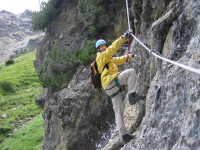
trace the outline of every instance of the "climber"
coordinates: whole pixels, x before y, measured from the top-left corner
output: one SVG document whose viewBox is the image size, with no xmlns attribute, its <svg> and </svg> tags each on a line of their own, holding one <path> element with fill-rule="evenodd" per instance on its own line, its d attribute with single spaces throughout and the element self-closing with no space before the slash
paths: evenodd
<svg viewBox="0 0 200 150">
<path fill-rule="evenodd" d="M 105 40 L 101 39 L 97 41 L 95 46 L 98 51 L 97 54 L 96 60 L 99 72 L 101 73 L 101 81 L 103 89 L 105 90 L 107 95 L 110 96 L 113 104 L 113 108 L 115 113 L 115 118 L 117 126 L 118 129 L 124 143 L 126 143 L 130 141 L 130 140 L 134 138 L 134 135 L 128 134 L 128 132 L 124 122 L 124 118 L 123 115 L 125 107 L 125 103 L 122 97 L 122 93 L 121 92 L 124 85 L 127 85 L 128 93 L 128 97 L 130 105 L 134 105 L 137 101 L 146 99 L 145 98 L 145 96 L 141 96 L 136 93 L 136 77 L 137 77 L 136 73 L 134 69 L 127 69 L 121 72 L 118 71 L 118 67 L 116 66 L 126 63 L 126 59 L 132 60 L 132 58 L 134 58 L 138 57 L 138 56 L 131 54 L 119 57 L 113 57 L 113 56 L 124 42 L 125 42 L 132 31 L 133 30 L 129 29 L 121 36 L 108 47 L 107 48 L 107 43 Z M 106 64 L 108 64 L 108 67 L 105 67 Z"/>
</svg>

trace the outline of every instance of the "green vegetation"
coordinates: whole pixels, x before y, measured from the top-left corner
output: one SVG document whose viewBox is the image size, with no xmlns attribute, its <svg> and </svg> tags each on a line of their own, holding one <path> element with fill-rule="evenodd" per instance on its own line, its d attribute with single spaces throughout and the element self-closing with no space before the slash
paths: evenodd
<svg viewBox="0 0 200 150">
<path fill-rule="evenodd" d="M 125 1 L 120 0 L 116 0 L 115 2 L 110 2 L 106 0 L 79 0 L 77 6 L 79 11 L 82 15 L 84 20 L 90 23 L 90 26 L 92 26 L 92 28 L 90 27 L 88 34 L 89 38 L 93 38 L 97 36 L 102 33 L 102 32 L 110 22 L 117 14 L 117 12 L 125 5 L 121 4 Z M 38 30 L 43 30 L 48 27 L 48 26 L 61 12 L 61 6 L 63 2 L 62 0 L 50 0 L 46 3 L 47 2 L 42 2 L 40 8 L 42 9 L 39 11 L 34 12 L 32 16 L 32 26 L 33 30 L 37 31 Z M 111 11 L 109 7 L 111 3 L 113 3 L 112 5 L 116 8 L 112 10 Z"/>
<path fill-rule="evenodd" d="M 82 65 L 87 66 L 91 61 L 92 60 L 96 57 L 96 53 L 97 53 L 95 46 L 96 40 L 91 40 L 93 41 L 89 41 L 87 44 L 86 48 L 83 50 L 77 49 L 73 51 L 69 54 L 70 58 L 69 61 L 70 59 L 70 63 L 75 63 L 77 62 L 81 64 L 79 65 Z"/>
<path fill-rule="evenodd" d="M 11 83 L 6 81 L 2 81 L 4 82 L 0 82 L 0 87 L 3 91 L 10 92 L 14 92 L 14 91 L 13 87 Z"/>
<path fill-rule="evenodd" d="M 7 66 L 13 64 L 14 64 L 14 60 L 10 58 L 10 59 L 5 62 L 5 63 Z"/>
<path fill-rule="evenodd" d="M 101 5 L 104 3 L 101 3 L 105 0 L 79 0 L 78 3 L 78 8 L 84 19 L 85 20 L 92 23 L 97 21 L 95 20 L 98 19 L 99 16 L 106 13 L 106 10 L 105 5 Z"/>
<path fill-rule="evenodd" d="M 96 53 L 97 53 L 95 46 L 96 40 L 91 40 L 93 41 L 89 41 L 87 44 L 87 46 L 85 50 L 84 51 L 78 50 L 75 51 L 75 53 L 72 53 L 71 58 L 71 60 L 69 61 L 74 62 L 78 61 L 81 65 L 87 66 L 91 61 L 92 60 L 96 57 Z"/>
<path fill-rule="evenodd" d="M 82 14 L 83 18 L 86 22 L 90 23 L 89 31 L 88 33 L 88 37 L 90 37 L 92 39 L 98 36 L 103 32 L 101 32 L 105 27 L 105 22 L 99 24 L 99 18 L 104 15 L 106 14 L 107 6 L 105 5 L 109 2 L 104 0 L 79 0 L 78 3 L 78 9 L 81 14 Z"/>
<path fill-rule="evenodd" d="M 33 30 L 37 31 L 38 30 L 43 30 L 58 16 L 60 12 L 60 8 L 62 3 L 62 0 L 49 0 L 48 3 L 44 2 L 41 3 L 41 7 L 40 5 L 41 10 L 37 12 L 34 12 L 32 18 L 32 26 Z"/>
<path fill-rule="evenodd" d="M 35 51 L 21 56 L 13 61 L 16 62 L 12 65 L 7 66 L 3 64 L 0 65 L 0 141 L 2 141 L 11 134 L 14 130 L 19 129 L 22 131 L 24 130 L 21 127 L 31 120 L 37 115 L 43 111 L 35 104 L 35 100 L 42 92 L 42 88 L 39 81 L 33 65 L 35 58 Z M 27 141 L 22 139 L 18 136 L 21 141 L 20 145 L 26 145 Z M 2 150 L 1 145 L 9 146 L 5 144 L 7 140 L 0 144 L 0 148 Z M 26 136 L 34 136 L 35 133 L 31 133 Z M 36 145 L 32 139 L 32 145 Z M 41 136 L 44 133 L 37 133 Z M 15 137 L 13 134 L 10 138 Z M 41 144 L 41 140 L 37 142 Z M 25 147 L 18 149 L 26 149 Z M 32 132 L 36 132 L 34 129 Z M 40 118 L 41 123 L 42 125 L 42 121 Z M 16 145 L 17 147 L 19 143 Z M 10 144 L 10 146 L 12 145 L 14 144 Z M 35 123 L 38 124 L 40 123 Z M 11 148 L 6 148 L 9 149 Z"/>
<path fill-rule="evenodd" d="M 68 51 L 60 49 L 59 46 L 59 44 L 57 40 L 55 40 L 54 43 L 54 45 L 51 50 L 51 54 L 46 56 L 46 57 L 43 63 L 42 67 L 38 73 L 40 81 L 43 87 L 47 87 L 50 86 L 55 90 L 59 90 L 65 87 L 68 83 L 72 77 L 75 71 L 76 71 L 76 67 L 69 62 L 70 56 Z"/>
<path fill-rule="evenodd" d="M 43 115 L 39 114 L 31 121 L 25 126 L 14 133 L 13 134 L 11 137 L 6 140 L 1 144 L 0 145 L 0 149 L 3 150 L 38 150 L 42 150 L 42 143 L 44 135 L 43 120 L 42 116 Z"/>
<path fill-rule="evenodd" d="M 67 86 L 72 77 L 76 70 L 80 65 L 84 65 L 84 66 L 88 65 L 91 61 L 91 60 L 95 58 L 96 54 L 96 50 L 94 46 L 96 41 L 92 41 L 88 42 L 86 49 L 83 51 L 79 49 L 75 49 L 70 52 L 66 50 L 63 50 L 59 48 L 59 44 L 57 40 L 55 40 L 51 51 L 51 55 L 45 58 L 43 66 L 39 72 L 39 78 L 44 88 L 49 86 L 53 87 L 54 90 L 58 90 L 62 89 Z"/>
<path fill-rule="evenodd" d="M 107 0 L 79 0 L 78 3 L 78 9 L 84 20 L 90 24 L 88 35 L 88 37 L 92 39 L 100 36 L 101 35 L 102 37 L 102 33 L 105 32 L 107 27 L 110 26 L 110 22 L 114 19 L 121 8 L 124 7 L 124 1 L 122 0 L 116 0 L 115 2 L 111 2 Z M 109 6 L 113 5 L 112 10 Z"/>
</svg>

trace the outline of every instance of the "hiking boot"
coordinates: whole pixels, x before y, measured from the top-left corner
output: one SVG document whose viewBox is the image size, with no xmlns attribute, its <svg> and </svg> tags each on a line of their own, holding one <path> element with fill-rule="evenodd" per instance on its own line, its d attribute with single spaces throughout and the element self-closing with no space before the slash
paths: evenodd
<svg viewBox="0 0 200 150">
<path fill-rule="evenodd" d="M 126 134 L 122 136 L 122 139 L 125 144 L 127 143 L 134 138 L 135 138 L 135 135 L 127 134 Z"/>
<path fill-rule="evenodd" d="M 130 96 L 128 96 L 130 105 L 132 105 L 136 103 L 136 102 L 140 100 L 144 100 L 146 97 L 145 96 L 141 96 L 139 95 L 135 92 L 132 93 L 128 95 Z"/>
</svg>

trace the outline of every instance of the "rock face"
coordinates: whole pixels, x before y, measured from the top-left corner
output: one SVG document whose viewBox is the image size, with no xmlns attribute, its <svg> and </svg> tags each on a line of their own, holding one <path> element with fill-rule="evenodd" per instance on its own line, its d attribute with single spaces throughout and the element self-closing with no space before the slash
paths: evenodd
<svg viewBox="0 0 200 150">
<path fill-rule="evenodd" d="M 199 132 L 200 128 L 199 124 L 200 119 L 198 114 L 200 107 L 200 75 L 195 73 L 190 72 L 162 61 L 156 59 L 151 56 L 146 57 L 143 49 L 137 47 L 136 43 L 133 43 L 133 48 L 140 49 L 140 53 L 145 59 L 141 66 L 141 75 L 140 79 L 143 83 L 140 90 L 144 89 L 145 81 L 142 77 L 147 77 L 151 80 L 146 81 L 149 85 L 146 102 L 146 112 L 142 122 L 137 131 L 137 138 L 123 148 L 124 150 L 131 147 L 135 149 L 144 150 L 148 149 L 165 150 L 171 149 L 176 150 L 186 150 L 193 149 L 195 150 L 200 148 L 200 136 Z M 199 58 L 200 54 L 199 47 L 200 35 L 200 19 L 199 17 L 200 3 L 192 0 L 184 1 L 154 1 L 152 0 L 147 3 L 143 3 L 140 19 L 140 27 L 136 27 L 142 31 L 136 31 L 141 33 L 139 36 L 143 42 L 155 51 L 160 53 L 167 58 L 195 68 L 200 68 Z M 133 8 L 133 14 L 137 14 Z M 137 4 L 134 0 L 133 6 Z M 146 18 L 149 14 L 151 17 Z M 144 71 L 148 69 L 148 72 Z"/>
<path fill-rule="evenodd" d="M 114 119 L 112 105 L 108 97 L 103 93 L 99 97 L 99 92 L 91 89 L 87 78 L 89 67 L 83 68 L 79 68 L 67 88 L 56 92 L 52 92 L 51 87 L 47 88 L 43 95 L 37 99 L 37 103 L 44 108 L 45 130 L 44 149 L 48 150 L 73 149 L 92 149 L 109 149 L 116 150 L 120 149 L 125 150 L 133 149 L 142 150 L 167 150 L 171 149 L 176 150 L 196 150 L 200 148 L 200 75 L 180 68 L 160 60 L 151 55 L 133 39 L 131 47 L 133 52 L 141 56 L 141 62 L 128 64 L 138 72 L 138 87 L 137 92 L 147 95 L 145 104 L 140 102 L 133 106 L 127 105 L 125 116 L 126 123 L 130 132 L 136 135 L 136 138 L 127 144 L 123 145 L 116 131 L 113 132 L 113 123 Z M 165 57 L 191 67 L 200 68 L 200 53 L 199 49 L 200 45 L 200 2 L 195 0 L 142 0 L 144 1 L 130 0 L 131 27 L 134 29 L 134 33 L 143 43 L 156 52 L 161 54 Z M 49 53 L 48 49 L 52 47 L 53 40 L 60 37 L 60 46 L 63 47 L 76 45 L 81 47 L 87 39 L 87 26 L 80 17 L 76 7 L 77 1 L 70 2 L 64 1 L 66 7 L 63 7 L 63 12 L 56 21 L 51 24 L 43 43 L 37 53 L 37 70 L 43 64 L 43 58 Z M 127 26 L 126 21 L 119 22 L 120 18 L 126 14 L 126 11 L 122 9 L 111 24 L 115 22 L 112 35 L 117 37 L 119 30 L 119 26 Z M 114 134 L 110 137 L 111 129 Z M 69 17 L 65 14 L 73 14 Z M 69 21 L 70 18 L 75 20 Z M 109 38 L 111 36 L 104 36 Z M 125 31 L 121 31 L 121 34 Z"/>
<path fill-rule="evenodd" d="M 45 125 L 45 132 L 44 149 L 50 150 L 61 149 L 96 149 L 97 145 L 95 144 L 99 143 L 99 146 L 104 145 L 110 135 L 107 131 L 112 128 L 113 123 L 114 124 L 112 107 L 111 102 L 105 94 L 101 95 L 98 91 L 92 90 L 91 89 L 87 76 L 89 68 L 80 68 L 75 75 L 69 86 L 61 91 L 52 93 L 51 88 L 48 88 L 46 92 L 37 100 L 37 103 L 43 100 L 45 105 L 39 104 L 42 105 L 44 110 Z"/>
<path fill-rule="evenodd" d="M 20 14 L 13 14 L 9 12 L 2 10 L 4 11 L 0 11 L 0 57 L 0 63 L 1 63 L 8 59 L 14 53 L 26 48 L 28 49 L 32 48 L 36 48 L 38 45 L 39 37 L 40 39 L 40 41 L 43 37 L 43 33 L 41 32 L 33 33 L 35 32 L 31 31 L 31 18 L 32 12 L 28 10 L 27 10 Z M 30 39 L 36 40 L 34 47 L 33 45 L 26 47 L 27 46 Z"/>
</svg>

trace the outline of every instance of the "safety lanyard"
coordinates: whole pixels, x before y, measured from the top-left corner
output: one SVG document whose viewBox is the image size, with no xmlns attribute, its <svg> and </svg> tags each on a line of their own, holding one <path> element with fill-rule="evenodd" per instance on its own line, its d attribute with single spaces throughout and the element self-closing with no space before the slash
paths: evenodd
<svg viewBox="0 0 200 150">
<path fill-rule="evenodd" d="M 126 63 L 127 63 L 129 59 L 130 49 L 131 42 L 130 35 L 128 35 L 128 50 L 127 54 Z"/>
</svg>

